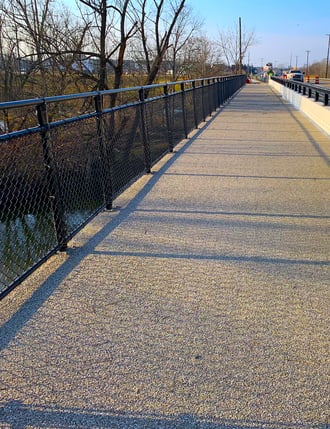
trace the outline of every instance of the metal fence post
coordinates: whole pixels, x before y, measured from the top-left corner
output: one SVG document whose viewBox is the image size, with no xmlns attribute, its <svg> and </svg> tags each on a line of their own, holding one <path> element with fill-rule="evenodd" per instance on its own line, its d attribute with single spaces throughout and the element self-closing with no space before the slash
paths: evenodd
<svg viewBox="0 0 330 429">
<path fill-rule="evenodd" d="M 103 176 L 103 182 L 102 180 L 104 199 L 106 209 L 111 210 L 113 201 L 113 194 L 112 177 L 111 166 L 105 142 L 104 141 L 104 131 L 102 115 L 102 96 L 99 94 L 94 97 L 95 108 L 97 115 L 97 137 L 100 151 Z"/>
<path fill-rule="evenodd" d="M 197 111 L 196 94 L 196 81 L 194 81 L 192 82 L 193 92 L 193 104 L 194 120 L 195 128 L 198 129 L 198 122 Z"/>
<path fill-rule="evenodd" d="M 173 152 L 174 146 L 173 139 L 172 126 L 170 112 L 169 105 L 169 101 L 168 86 L 166 83 L 163 88 L 164 93 L 165 113 L 166 124 L 168 137 L 169 152 Z"/>
<path fill-rule="evenodd" d="M 183 81 L 180 85 L 181 89 L 181 101 L 182 111 L 182 115 L 184 130 L 185 137 L 186 139 L 188 135 L 186 119 L 185 100 L 185 91 L 184 84 Z"/>
<path fill-rule="evenodd" d="M 217 109 L 220 108 L 221 104 L 220 89 L 220 79 L 218 76 L 216 79 L 216 104 Z"/>
<path fill-rule="evenodd" d="M 226 77 L 223 77 L 222 80 L 222 104 L 226 104 L 225 103 L 227 99 L 227 92 Z"/>
<path fill-rule="evenodd" d="M 319 101 L 319 93 L 316 89 L 315 94 L 315 100 L 316 102 Z"/>
<path fill-rule="evenodd" d="M 41 129 L 41 133 L 43 153 L 47 176 L 47 181 L 49 186 L 55 227 L 56 235 L 60 250 L 62 251 L 67 249 L 67 225 L 65 219 L 65 213 L 61 191 L 60 181 L 50 142 L 50 137 L 48 115 L 46 102 L 36 106 L 38 119 Z"/>
<path fill-rule="evenodd" d="M 139 91 L 139 95 L 140 103 L 139 107 L 140 115 L 140 124 L 143 144 L 144 150 L 145 161 L 146 173 L 150 173 L 151 171 L 151 154 L 150 145 L 148 140 L 146 123 L 145 104 L 145 91 L 142 87 Z"/>
<path fill-rule="evenodd" d="M 217 82 L 215 78 L 213 78 L 212 81 L 213 81 L 212 85 L 213 103 L 213 111 L 216 111 L 218 106 L 218 102 L 217 87 Z"/>
<path fill-rule="evenodd" d="M 206 81 L 207 87 L 206 85 L 207 92 L 206 90 L 207 98 L 207 106 L 206 117 L 210 115 L 211 115 L 211 109 L 210 105 L 211 107 L 210 100 L 210 81 L 208 78 Z"/>
<path fill-rule="evenodd" d="M 224 82 L 223 78 L 220 77 L 219 80 L 219 107 L 224 104 L 224 98 L 225 100 L 224 93 Z"/>
<path fill-rule="evenodd" d="M 201 82 L 202 86 L 202 92 L 201 90 L 202 95 L 201 100 L 202 98 L 202 114 L 204 123 L 206 121 L 205 104 L 205 91 L 204 78 Z"/>
<path fill-rule="evenodd" d="M 219 108 L 221 103 L 220 102 L 220 83 L 219 78 L 216 78 L 215 83 L 216 81 L 216 108 Z"/>
</svg>

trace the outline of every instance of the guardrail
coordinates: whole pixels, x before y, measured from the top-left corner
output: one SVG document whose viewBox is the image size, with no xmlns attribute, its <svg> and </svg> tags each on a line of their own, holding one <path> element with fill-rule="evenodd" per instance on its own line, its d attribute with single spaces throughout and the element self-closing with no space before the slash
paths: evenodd
<svg viewBox="0 0 330 429">
<path fill-rule="evenodd" d="M 170 151 L 208 116 L 230 98 L 245 82 L 245 76 L 239 75 L 168 83 L 164 84 L 105 91 L 0 103 L 0 110 L 3 114 L 3 131 L 0 140 L 0 300 L 55 252 L 66 249 L 68 241 L 85 225 L 104 208 L 111 209 L 113 200 L 136 179 L 145 173 L 149 173 L 153 165 L 163 156 Z M 114 98 L 124 100 L 123 104 L 111 108 Z M 20 124 L 29 124 L 23 129 L 19 129 Z"/>
<path fill-rule="evenodd" d="M 273 76 L 271 79 L 284 86 L 302 95 L 304 95 L 316 101 L 322 102 L 325 106 L 329 105 L 330 88 L 322 87 L 322 86 L 309 83 L 305 83 L 297 81 L 285 79 Z"/>
</svg>

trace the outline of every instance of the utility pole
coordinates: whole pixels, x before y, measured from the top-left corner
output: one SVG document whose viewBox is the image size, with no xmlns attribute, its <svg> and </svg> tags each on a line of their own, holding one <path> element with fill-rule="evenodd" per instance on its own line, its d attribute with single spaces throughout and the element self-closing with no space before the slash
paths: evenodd
<svg viewBox="0 0 330 429">
<path fill-rule="evenodd" d="M 306 50 L 307 56 L 306 70 L 306 74 L 308 77 L 309 73 L 309 56 L 310 50 Z"/>
<path fill-rule="evenodd" d="M 242 72 L 242 40 L 241 23 L 241 17 L 239 17 L 239 74 L 243 73 Z"/>
<path fill-rule="evenodd" d="M 330 42 L 330 34 L 327 34 L 328 38 L 328 46 L 327 53 L 326 68 L 325 78 L 329 77 L 328 76 L 328 72 L 329 60 Z"/>
</svg>

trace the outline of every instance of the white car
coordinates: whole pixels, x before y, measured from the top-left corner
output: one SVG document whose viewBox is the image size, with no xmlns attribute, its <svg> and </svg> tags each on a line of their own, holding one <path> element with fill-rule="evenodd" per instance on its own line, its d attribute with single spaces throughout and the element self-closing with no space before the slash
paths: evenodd
<svg viewBox="0 0 330 429">
<path fill-rule="evenodd" d="M 291 79 L 292 80 L 304 82 L 304 73 L 297 69 L 292 69 L 287 72 L 287 79 Z"/>
</svg>

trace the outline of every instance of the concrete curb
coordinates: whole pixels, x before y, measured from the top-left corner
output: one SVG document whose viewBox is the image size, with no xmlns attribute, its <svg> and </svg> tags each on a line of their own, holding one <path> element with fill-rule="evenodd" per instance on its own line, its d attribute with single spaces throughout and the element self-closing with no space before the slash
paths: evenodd
<svg viewBox="0 0 330 429">
<path fill-rule="evenodd" d="M 306 96 L 304 96 L 270 79 L 268 84 L 279 93 L 295 107 L 304 114 L 310 119 L 321 129 L 328 135 L 330 136 L 330 106 L 324 106 L 322 103 L 313 101 Z"/>
</svg>

